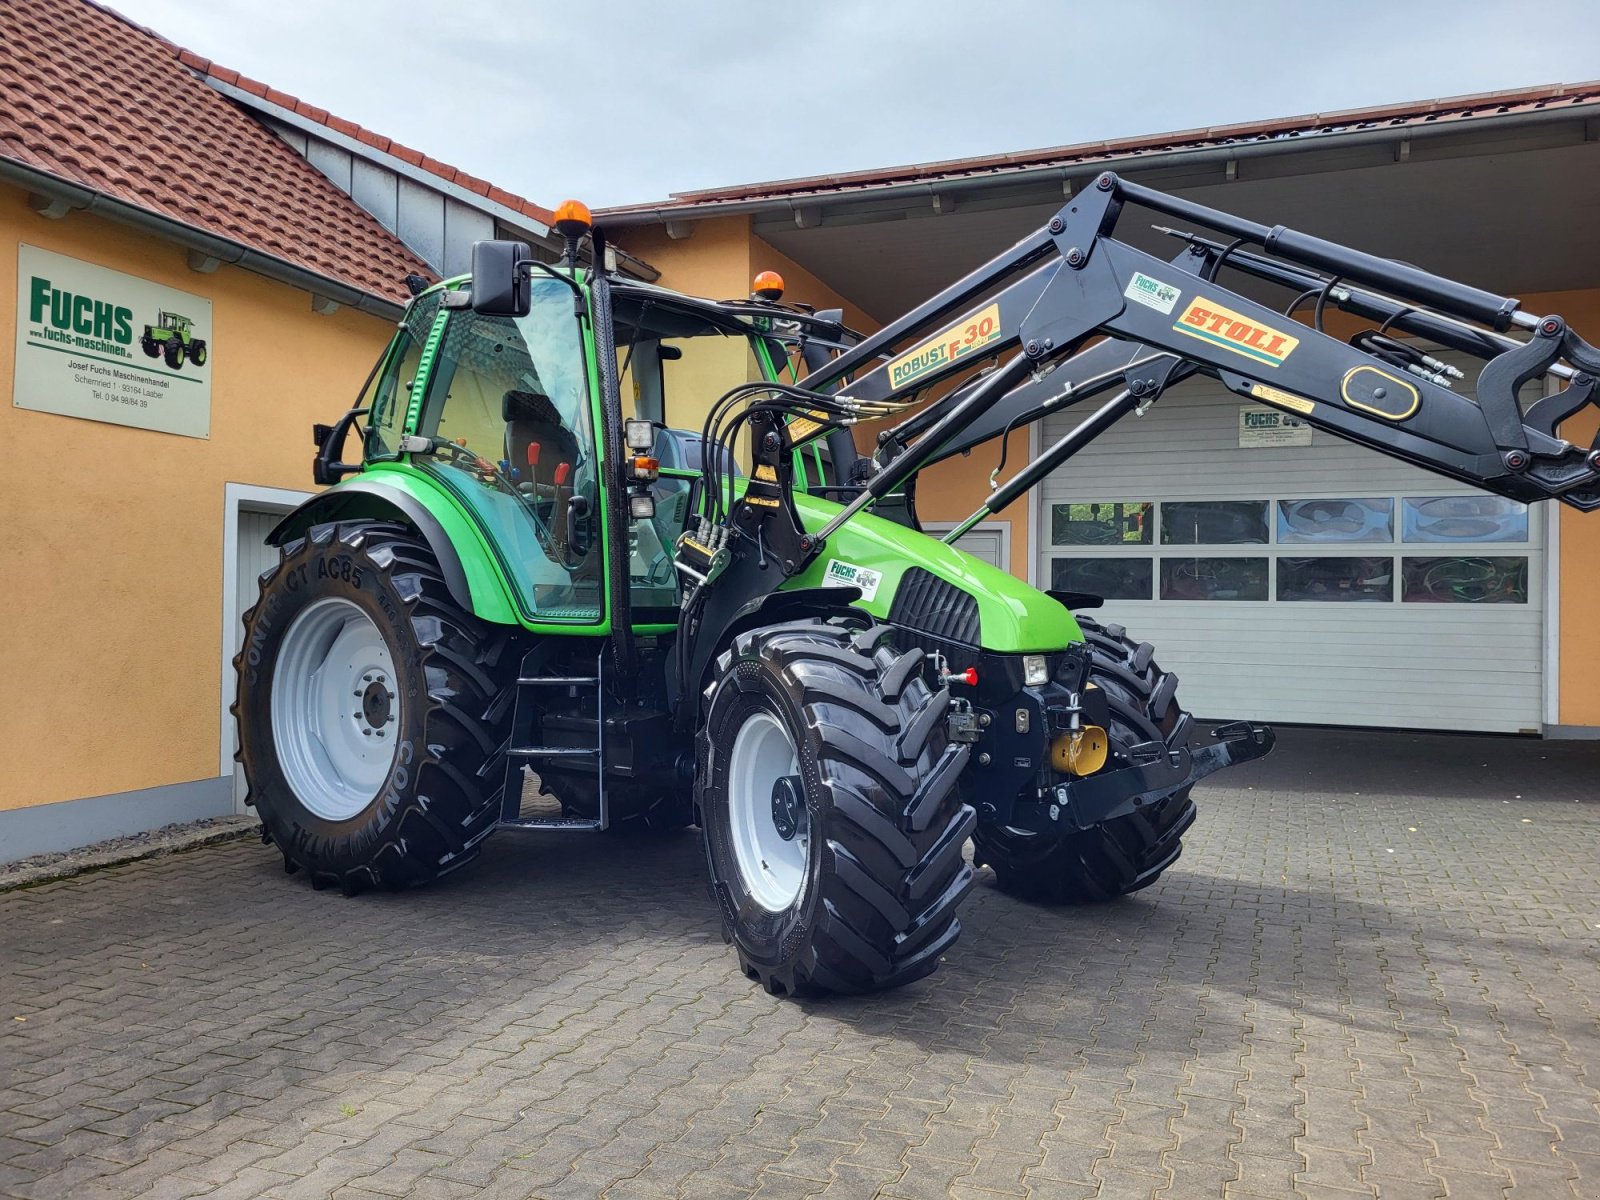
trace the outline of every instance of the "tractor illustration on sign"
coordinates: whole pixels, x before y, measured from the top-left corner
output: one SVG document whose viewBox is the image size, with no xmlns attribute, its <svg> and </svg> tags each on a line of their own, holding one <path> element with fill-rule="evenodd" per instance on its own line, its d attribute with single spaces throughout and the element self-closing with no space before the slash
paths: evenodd
<svg viewBox="0 0 1600 1200">
<path fill-rule="evenodd" d="M 208 355 L 207 342 L 203 339 L 193 337 L 193 319 L 161 309 L 156 325 L 146 325 L 139 345 L 150 358 L 162 357 L 170 368 L 177 369 L 182 367 L 186 358 L 198 367 L 205 365 Z"/>
</svg>

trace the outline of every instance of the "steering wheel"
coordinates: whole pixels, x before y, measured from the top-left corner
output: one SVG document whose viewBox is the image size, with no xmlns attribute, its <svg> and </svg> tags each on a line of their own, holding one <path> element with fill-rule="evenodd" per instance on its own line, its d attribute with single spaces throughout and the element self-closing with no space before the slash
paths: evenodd
<svg viewBox="0 0 1600 1200">
<path fill-rule="evenodd" d="M 494 461 L 487 459 L 459 443 L 432 437 L 432 452 L 436 455 L 443 453 L 486 486 L 495 486 L 513 496 L 528 514 L 533 524 L 537 538 L 551 559 L 564 568 L 570 570 L 577 564 L 568 561 L 565 553 L 559 552 L 549 526 L 523 491 Z"/>
<path fill-rule="evenodd" d="M 453 462 L 473 474 L 486 486 L 496 483 L 503 490 L 520 497 L 516 483 L 500 469 L 498 464 L 478 454 L 460 443 L 434 438 L 431 452 L 436 455 L 446 453 Z"/>
</svg>

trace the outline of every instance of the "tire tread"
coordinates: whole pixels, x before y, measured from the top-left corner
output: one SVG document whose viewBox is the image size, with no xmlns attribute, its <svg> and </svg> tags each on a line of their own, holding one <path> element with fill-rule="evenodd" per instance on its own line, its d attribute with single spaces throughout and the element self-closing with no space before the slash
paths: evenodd
<svg viewBox="0 0 1600 1200">
<path fill-rule="evenodd" d="M 976 836 L 978 857 L 994 868 L 1000 889 L 1025 898 L 1050 903 L 1104 901 L 1148 887 L 1180 857 L 1183 835 L 1195 820 L 1197 810 L 1186 788 L 1148 809 L 1046 842 L 1011 838 L 1001 832 L 980 827 Z M 1093 657 L 1091 680 L 1105 691 L 1112 709 L 1112 745 L 1158 740 L 1173 748 L 1186 742 L 1190 728 L 1189 716 L 1176 706 L 1177 676 L 1155 665 L 1151 643 L 1130 640 L 1123 626 L 1076 615 Z"/>
</svg>

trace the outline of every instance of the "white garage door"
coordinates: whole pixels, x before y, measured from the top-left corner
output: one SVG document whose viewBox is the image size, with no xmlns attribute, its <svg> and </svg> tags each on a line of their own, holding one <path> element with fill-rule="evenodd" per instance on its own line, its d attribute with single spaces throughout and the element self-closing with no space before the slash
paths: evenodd
<svg viewBox="0 0 1600 1200">
<path fill-rule="evenodd" d="M 1041 580 L 1054 587 L 1106 595 L 1101 615 L 1156 645 L 1159 662 L 1181 674 L 1185 706 L 1199 716 L 1409 728 L 1536 731 L 1542 726 L 1544 513 L 1432 475 L 1319 431 L 1264 427 L 1244 413 L 1261 411 L 1208 379 L 1179 385 L 1142 417 L 1128 417 L 1043 485 Z M 1057 416 L 1045 425 L 1045 445 L 1066 432 L 1084 413 Z"/>
<path fill-rule="evenodd" d="M 1010 570 L 1010 523 L 1006 521 L 984 521 L 956 540 L 954 544 L 957 548 L 985 562 L 1004 570 Z M 924 522 L 922 528 L 930 534 L 942 538 L 955 525 L 941 522 Z"/>
</svg>

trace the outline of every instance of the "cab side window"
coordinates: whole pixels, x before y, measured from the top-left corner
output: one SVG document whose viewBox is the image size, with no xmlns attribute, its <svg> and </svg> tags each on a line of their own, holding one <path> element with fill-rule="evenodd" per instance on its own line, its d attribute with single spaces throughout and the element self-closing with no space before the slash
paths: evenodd
<svg viewBox="0 0 1600 1200">
<path fill-rule="evenodd" d="M 398 452 L 398 447 L 414 387 L 420 383 L 417 376 L 422 353 L 440 307 L 441 294 L 436 292 L 424 297 L 408 310 L 384 368 L 376 375 L 362 399 L 361 406 L 370 410 L 367 420 L 367 458 L 394 457 Z"/>
</svg>

